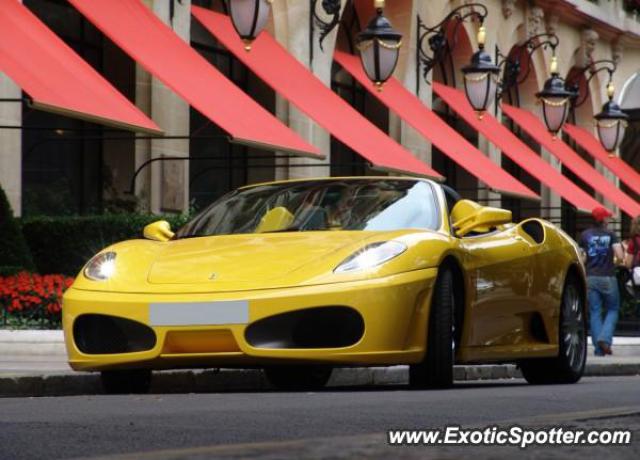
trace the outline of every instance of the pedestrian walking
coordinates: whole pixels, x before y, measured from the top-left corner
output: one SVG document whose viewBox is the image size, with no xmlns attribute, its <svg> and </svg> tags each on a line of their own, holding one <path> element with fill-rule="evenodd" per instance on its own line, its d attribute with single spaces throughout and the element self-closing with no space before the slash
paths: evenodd
<svg viewBox="0 0 640 460">
<path fill-rule="evenodd" d="M 618 237 L 608 227 L 609 219 L 612 214 L 606 209 L 602 207 L 595 207 L 592 212 L 594 222 L 593 226 L 582 233 L 579 240 L 579 244 L 583 251 L 583 261 L 586 267 L 588 290 L 588 300 L 590 315 L 590 331 L 596 355 L 601 356 L 612 353 L 611 349 L 613 336 L 617 323 L 620 305 L 620 295 L 615 272 L 614 257 L 624 261 L 624 253 Z"/>
</svg>

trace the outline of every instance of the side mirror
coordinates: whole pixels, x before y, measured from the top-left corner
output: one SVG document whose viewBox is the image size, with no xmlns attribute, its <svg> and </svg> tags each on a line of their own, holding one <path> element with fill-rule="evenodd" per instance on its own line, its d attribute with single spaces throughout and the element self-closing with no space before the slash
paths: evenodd
<svg viewBox="0 0 640 460">
<path fill-rule="evenodd" d="M 461 200 L 456 204 L 451 212 L 451 219 L 457 236 L 462 237 L 472 232 L 478 232 L 482 233 L 490 231 L 493 228 L 501 225 L 505 225 L 512 222 L 512 215 L 511 211 L 498 208 L 484 207 L 470 200 Z"/>
<path fill-rule="evenodd" d="M 143 234 L 146 239 L 163 242 L 169 241 L 173 238 L 175 234 L 171 230 L 171 226 L 167 221 L 161 220 L 152 223 L 144 227 Z"/>
</svg>

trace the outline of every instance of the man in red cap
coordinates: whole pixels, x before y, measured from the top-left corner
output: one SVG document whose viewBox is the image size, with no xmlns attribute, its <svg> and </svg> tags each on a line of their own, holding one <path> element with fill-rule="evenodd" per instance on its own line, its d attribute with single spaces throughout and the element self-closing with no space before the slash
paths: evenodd
<svg viewBox="0 0 640 460">
<path fill-rule="evenodd" d="M 620 303 L 619 291 L 615 272 L 614 255 L 620 260 L 625 259 L 622 247 L 616 234 L 607 228 L 609 219 L 612 215 L 608 210 L 602 207 L 597 207 L 592 210 L 592 216 L 595 222 L 594 226 L 584 231 L 579 238 L 579 244 L 583 251 L 583 261 L 586 268 L 588 288 L 588 300 L 590 311 L 590 331 L 596 355 L 601 356 L 611 353 L 612 340 L 618 318 Z"/>
</svg>

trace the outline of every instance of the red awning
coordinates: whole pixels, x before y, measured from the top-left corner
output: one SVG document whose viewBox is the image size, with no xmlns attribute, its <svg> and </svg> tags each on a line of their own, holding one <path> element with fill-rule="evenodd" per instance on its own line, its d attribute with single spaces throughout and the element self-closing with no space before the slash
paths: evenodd
<svg viewBox="0 0 640 460">
<path fill-rule="evenodd" d="M 336 50 L 334 58 L 343 68 L 357 80 L 372 94 L 409 124 L 447 156 L 487 185 L 490 189 L 502 193 L 529 199 L 540 199 L 536 194 L 503 170 L 464 138 L 426 106 L 396 79 L 392 78 L 386 83 L 382 92 L 378 91 L 374 85 L 369 81 L 362 68 L 359 58 Z"/>
<path fill-rule="evenodd" d="M 543 147 L 552 154 L 577 176 L 583 181 L 619 207 L 622 211 L 631 216 L 640 215 L 640 205 L 610 182 L 559 138 L 554 138 L 547 130 L 543 123 L 533 113 L 502 103 L 503 112 L 507 115 Z"/>
<path fill-rule="evenodd" d="M 122 94 L 117 90 L 49 29 L 18 0 L 0 0 L 0 71 L 6 74 L 31 97 L 31 105 L 35 108 L 120 128 L 157 134 L 162 134 L 161 129 Z"/>
<path fill-rule="evenodd" d="M 436 94 L 472 127 L 482 134 L 508 157 L 528 173 L 580 210 L 584 212 L 590 212 L 595 207 L 600 205 L 596 200 L 560 173 L 536 153 L 530 149 L 527 145 L 489 113 L 485 113 L 481 120 L 477 115 L 469 103 L 464 93 L 459 90 L 434 82 L 433 89 Z"/>
<path fill-rule="evenodd" d="M 201 113 L 228 133 L 235 142 L 266 149 L 279 150 L 307 156 L 319 156 L 320 152 L 301 138 L 237 87 L 179 37 L 146 6 L 139 0 L 69 0 L 72 4 L 100 30 L 129 55 Z"/>
<path fill-rule="evenodd" d="M 266 33 L 262 33 L 253 44 L 251 52 L 246 52 L 243 44 L 234 29 L 230 20 L 227 16 L 205 9 L 193 6 L 192 11 L 195 18 L 243 63 L 276 91 L 328 131 L 337 139 L 366 159 L 377 169 L 430 177 L 441 179 L 440 175 L 401 146 L 365 118 L 337 95 L 284 49 L 273 37 Z"/>
<path fill-rule="evenodd" d="M 598 139 L 592 134 L 585 129 L 571 124 L 566 124 L 563 130 L 567 134 L 590 155 L 597 160 L 618 177 L 623 182 L 636 193 L 640 195 L 640 173 L 633 168 L 623 160 L 617 156 L 610 157 L 608 152 L 602 146 Z"/>
</svg>

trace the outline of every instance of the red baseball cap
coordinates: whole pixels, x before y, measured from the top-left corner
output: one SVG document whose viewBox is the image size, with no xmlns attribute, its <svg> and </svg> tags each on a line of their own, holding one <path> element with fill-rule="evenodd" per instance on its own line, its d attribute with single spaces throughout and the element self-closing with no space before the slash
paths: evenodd
<svg viewBox="0 0 640 460">
<path fill-rule="evenodd" d="M 603 207 L 595 207 L 592 211 L 592 217 L 598 222 L 602 222 L 604 219 L 612 216 L 612 214 L 610 211 Z"/>
</svg>

